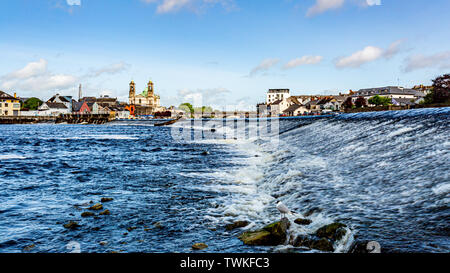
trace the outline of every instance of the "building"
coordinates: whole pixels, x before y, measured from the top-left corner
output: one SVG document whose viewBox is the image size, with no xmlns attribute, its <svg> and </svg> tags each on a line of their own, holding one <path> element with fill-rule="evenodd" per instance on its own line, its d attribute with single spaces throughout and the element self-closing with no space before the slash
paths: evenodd
<svg viewBox="0 0 450 273">
<path fill-rule="evenodd" d="M 407 99 L 416 100 L 425 97 L 425 92 L 413 89 L 409 89 L 401 87 L 393 86 L 387 86 L 389 87 L 372 88 L 366 89 L 362 89 L 356 92 L 351 95 L 354 102 L 358 97 L 362 97 L 367 100 L 377 95 L 394 99 Z"/>
<path fill-rule="evenodd" d="M 41 116 L 58 116 L 62 114 L 70 114 L 72 108 L 68 108 L 64 103 L 58 102 L 48 102 L 50 101 L 43 103 L 38 109 L 38 115 Z"/>
<path fill-rule="evenodd" d="M 136 110 L 135 115 L 152 115 L 160 109 L 160 97 L 154 93 L 154 85 L 152 81 L 148 81 L 147 88 L 141 93 L 136 96 L 136 86 L 134 81 L 131 81 L 129 88 L 129 104 L 135 106 Z"/>
<path fill-rule="evenodd" d="M 280 100 L 286 99 L 290 97 L 290 90 L 288 89 L 269 89 L 266 96 L 266 104 L 268 105 L 277 101 Z"/>
<path fill-rule="evenodd" d="M 56 94 L 47 101 L 47 102 L 54 103 L 63 103 L 66 107 L 68 109 L 72 109 L 72 100 L 73 102 L 72 96 L 62 96 L 58 94 Z"/>
<path fill-rule="evenodd" d="M 20 112 L 21 108 L 20 100 L 18 99 L 16 94 L 14 92 L 14 96 L 12 96 L 2 91 L 0 91 L 0 116 L 20 116 Z"/>
</svg>

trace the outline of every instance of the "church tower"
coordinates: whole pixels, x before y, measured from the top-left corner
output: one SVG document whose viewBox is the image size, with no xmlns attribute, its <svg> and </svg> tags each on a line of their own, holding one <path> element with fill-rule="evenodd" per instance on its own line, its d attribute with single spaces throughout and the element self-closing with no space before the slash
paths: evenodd
<svg viewBox="0 0 450 273">
<path fill-rule="evenodd" d="M 135 105 L 135 85 L 134 81 L 131 81 L 130 85 L 129 94 L 129 102 L 131 105 Z"/>
<path fill-rule="evenodd" d="M 154 95 L 154 85 L 152 81 L 149 81 L 148 84 L 148 88 L 147 97 L 153 97 Z"/>
</svg>

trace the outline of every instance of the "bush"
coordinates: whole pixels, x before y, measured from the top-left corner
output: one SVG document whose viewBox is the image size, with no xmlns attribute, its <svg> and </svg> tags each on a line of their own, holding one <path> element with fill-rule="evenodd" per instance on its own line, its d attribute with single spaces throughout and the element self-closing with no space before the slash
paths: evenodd
<svg viewBox="0 0 450 273">
<path fill-rule="evenodd" d="M 377 95 L 368 100 L 369 104 L 375 105 L 378 106 L 387 106 L 393 103 L 391 99 L 387 97 L 384 97 Z"/>
</svg>

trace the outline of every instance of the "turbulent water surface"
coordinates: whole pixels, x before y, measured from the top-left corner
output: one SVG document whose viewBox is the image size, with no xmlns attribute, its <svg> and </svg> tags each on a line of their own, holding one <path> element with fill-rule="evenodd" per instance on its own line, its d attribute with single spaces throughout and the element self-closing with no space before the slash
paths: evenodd
<svg viewBox="0 0 450 273">
<path fill-rule="evenodd" d="M 450 246 L 450 166 L 450 108 L 355 114 L 323 119 L 293 119 L 280 121 L 278 141 L 261 140 L 251 135 L 243 140 L 233 129 L 234 123 L 223 127 L 223 122 L 213 121 L 193 126 L 192 136 L 201 131 L 215 137 L 186 142 L 172 136 L 191 123 L 177 123 L 171 128 L 154 127 L 147 123 L 114 124 L 96 126 L 76 125 L 0 125 L 0 252 L 69 252 L 78 247 L 81 252 L 190 252 L 192 244 L 201 242 L 208 244 L 207 252 L 238 252 L 307 251 L 286 246 L 270 247 L 246 247 L 236 238 L 242 230 L 226 231 L 224 226 L 237 220 L 246 220 L 251 223 L 246 229 L 258 228 L 280 218 L 274 204 L 280 200 L 301 215 L 311 211 L 313 223 L 308 226 L 292 225 L 290 234 L 311 234 L 324 225 L 337 220 L 348 225 L 348 233 L 336 246 L 337 251 L 346 252 L 355 240 L 372 240 L 380 243 L 384 252 L 450 252 Z M 104 209 L 110 210 L 110 215 L 82 218 L 80 214 L 93 204 L 98 203 L 102 197 L 114 198 L 111 202 L 103 203 Z M 77 221 L 81 226 L 73 231 L 62 226 L 70 221 Z M 246 126 L 247 136 L 256 122 L 251 120 Z"/>
</svg>

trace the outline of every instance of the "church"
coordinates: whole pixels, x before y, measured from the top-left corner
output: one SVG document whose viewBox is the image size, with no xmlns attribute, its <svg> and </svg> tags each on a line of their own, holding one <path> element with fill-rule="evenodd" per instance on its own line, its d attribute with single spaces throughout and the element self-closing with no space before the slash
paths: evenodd
<svg viewBox="0 0 450 273">
<path fill-rule="evenodd" d="M 136 85 L 134 81 L 131 81 L 130 85 L 129 94 L 129 104 L 134 105 L 136 109 L 135 114 L 140 116 L 145 115 L 152 115 L 160 109 L 160 97 L 154 93 L 154 85 L 152 81 L 148 81 L 147 88 L 141 93 L 136 96 Z"/>
</svg>

